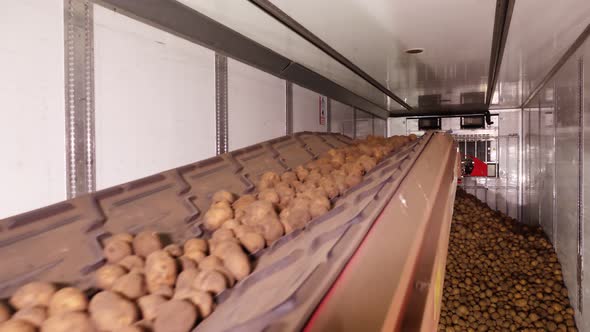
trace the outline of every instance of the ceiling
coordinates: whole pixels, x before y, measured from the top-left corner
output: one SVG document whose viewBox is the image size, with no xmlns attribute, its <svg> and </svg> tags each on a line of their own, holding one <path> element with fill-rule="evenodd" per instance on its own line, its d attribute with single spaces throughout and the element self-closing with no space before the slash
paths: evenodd
<svg viewBox="0 0 590 332">
<path fill-rule="evenodd" d="M 413 0 L 322 0 L 269 0 L 275 5 L 404 101 L 414 108 L 412 114 L 434 114 L 445 111 L 460 112 L 488 109 L 486 105 L 461 105 L 461 94 L 468 93 L 482 97 L 487 90 L 496 6 L 496 0 Z M 515 2 L 503 58 L 496 86 L 497 94 L 493 99 L 493 108 L 518 107 L 590 22 L 590 0 L 519 0 Z M 378 89 L 249 1 L 219 0 L 179 0 L 184 4 L 202 13 L 290 59 L 317 72 L 396 115 L 409 112 Z M 440 95 L 440 106 L 432 107 L 425 106 L 430 98 L 421 95 Z M 423 47 L 424 53 L 407 55 L 406 49 Z"/>
</svg>

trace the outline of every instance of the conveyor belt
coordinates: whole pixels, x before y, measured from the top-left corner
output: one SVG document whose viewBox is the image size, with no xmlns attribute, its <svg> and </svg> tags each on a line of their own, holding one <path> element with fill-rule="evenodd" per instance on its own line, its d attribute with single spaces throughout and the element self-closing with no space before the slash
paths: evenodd
<svg viewBox="0 0 590 332">
<path fill-rule="evenodd" d="M 279 331 L 309 329 L 324 329 L 323 321 L 330 322 L 329 330 L 352 330 L 360 325 L 347 323 L 354 315 L 340 318 L 341 307 L 330 308 L 331 300 L 342 296 L 355 309 L 355 299 L 373 289 L 384 294 L 370 304 L 379 308 L 379 314 L 366 316 L 366 325 L 361 319 L 360 326 L 379 326 L 400 327 L 403 319 L 410 317 L 401 310 L 405 303 L 440 303 L 440 298 L 425 297 L 425 301 L 420 302 L 423 290 L 408 292 L 414 285 L 410 282 L 430 277 L 425 283 L 433 282 L 432 267 L 443 267 L 446 248 L 422 244 L 445 243 L 451 213 L 456 175 L 456 148 L 448 135 L 429 133 L 420 139 L 408 144 L 387 157 L 356 186 L 334 202 L 334 209 L 313 221 L 306 228 L 286 235 L 271 246 L 257 253 L 253 273 L 234 287 L 223 292 L 217 297 L 218 306 L 212 315 L 196 327 L 196 331 Z M 90 285 L 92 272 L 103 264 L 100 239 L 109 233 L 126 232 L 136 233 L 143 229 L 152 229 L 168 235 L 176 242 L 202 234 L 200 214 L 209 206 L 212 193 L 222 188 L 238 193 L 250 192 L 261 173 L 268 171 L 283 171 L 306 162 L 331 148 L 349 145 L 352 140 L 340 135 L 305 132 L 280 138 L 94 193 L 0 221 L 0 298 L 7 297 L 17 287 L 30 280 L 43 280 L 73 284 L 84 288 Z M 386 269 L 392 284 L 374 283 L 368 288 L 348 287 L 355 284 L 340 274 L 348 263 L 347 271 L 368 271 L 366 277 Z M 378 263 L 391 265 L 361 267 L 360 262 L 372 262 L 365 258 L 349 259 L 354 256 L 393 258 Z M 432 249 L 444 249 L 443 255 L 433 260 Z M 425 237 L 427 228 L 437 229 L 435 238 Z M 381 244 L 381 249 L 367 249 L 372 242 Z M 418 261 L 426 262 L 423 269 L 416 268 Z"/>
</svg>

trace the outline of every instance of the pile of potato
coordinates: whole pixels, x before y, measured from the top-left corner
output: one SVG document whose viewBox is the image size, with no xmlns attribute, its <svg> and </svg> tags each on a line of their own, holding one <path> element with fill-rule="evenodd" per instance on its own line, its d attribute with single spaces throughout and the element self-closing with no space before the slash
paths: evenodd
<svg viewBox="0 0 590 332">
<path fill-rule="evenodd" d="M 560 265 L 554 250 L 541 228 L 526 226 L 490 208 L 473 196 L 458 189 L 451 229 L 439 330 L 449 332 L 462 331 L 575 331 L 574 312 L 569 302 L 567 289 L 564 284 Z"/>
<path fill-rule="evenodd" d="M 17 332 L 40 331 L 44 332 L 95 331 L 139 332 L 143 331 L 168 332 L 190 331 L 198 322 L 211 314 L 214 309 L 216 296 L 250 274 L 252 267 L 249 255 L 271 244 L 285 234 L 304 227 L 311 220 L 329 211 L 332 207 L 331 200 L 344 193 L 347 189 L 360 183 L 364 174 L 372 169 L 389 153 L 417 137 L 412 135 L 386 138 L 372 136 L 344 148 L 329 150 L 325 155 L 293 170 L 279 174 L 268 172 L 262 175 L 253 193 L 239 196 L 224 190 L 216 192 L 211 198 L 211 205 L 203 218 L 203 224 L 209 232 L 207 239 L 193 238 L 185 241 L 183 245 L 163 243 L 161 234 L 150 231 L 144 231 L 136 235 L 121 233 L 113 235 L 103 241 L 105 264 L 94 273 L 94 285 L 99 291 L 91 290 L 87 292 L 74 287 L 61 287 L 54 283 L 35 281 L 18 288 L 7 303 L 0 301 L 0 332 Z"/>
</svg>

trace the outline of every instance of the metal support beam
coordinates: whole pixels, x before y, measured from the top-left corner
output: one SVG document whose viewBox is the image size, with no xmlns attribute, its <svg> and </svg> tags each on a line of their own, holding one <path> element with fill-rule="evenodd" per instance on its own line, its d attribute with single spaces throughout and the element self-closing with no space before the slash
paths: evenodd
<svg viewBox="0 0 590 332">
<path fill-rule="evenodd" d="M 290 81 L 320 94 L 325 95 L 349 105 L 359 107 L 384 119 L 389 116 L 389 111 L 344 87 L 340 86 L 329 79 L 283 56 L 276 52 L 175 0 L 143 0 L 139 1 L 119 0 L 91 0 L 100 5 L 159 29 L 166 31 L 179 37 L 211 49 L 281 78 Z"/>
<path fill-rule="evenodd" d="M 285 106 L 286 114 L 286 134 L 288 135 L 292 135 L 293 133 L 293 86 L 291 82 L 290 81 L 286 81 L 286 108 Z"/>
<path fill-rule="evenodd" d="M 215 56 L 215 82 L 216 104 L 216 151 L 217 155 L 228 152 L 228 75 L 227 57 L 223 55 L 217 54 Z"/>
<path fill-rule="evenodd" d="M 72 198 L 95 190 L 95 179 L 96 173 L 95 164 L 95 126 L 94 103 L 94 70 L 93 29 L 93 4 L 85 0 L 64 0 L 65 90 L 66 148 L 66 161 L 67 197 Z"/>
<path fill-rule="evenodd" d="M 584 235 L 584 164 L 584 154 L 585 150 L 584 145 L 584 62 L 583 57 L 580 57 L 578 64 L 578 107 L 578 173 L 578 226 L 577 233 L 578 237 L 577 266 L 578 311 L 583 314 L 584 310 L 583 305 L 584 303 L 584 290 L 583 285 L 584 275 L 583 256 L 585 252 Z"/>
<path fill-rule="evenodd" d="M 412 107 L 406 103 L 403 99 L 399 97 L 351 61 L 329 45 L 316 35 L 306 28 L 268 0 L 248 0 L 253 4 L 271 16 L 297 34 L 321 50 L 326 54 L 356 74 L 362 78 L 367 82 L 388 96 L 409 111 L 412 111 Z"/>
<path fill-rule="evenodd" d="M 526 107 L 538 94 L 547 83 L 552 79 L 571 56 L 575 53 L 588 37 L 590 34 L 590 23 L 586 27 L 578 37 L 562 55 L 558 61 L 532 91 L 522 104 L 520 108 Z"/>
<path fill-rule="evenodd" d="M 491 52 L 486 97 L 486 104 L 488 108 L 491 102 L 493 93 L 500 70 L 511 19 L 515 0 L 497 0 L 496 6 L 494 26 L 493 31 Z"/>
</svg>

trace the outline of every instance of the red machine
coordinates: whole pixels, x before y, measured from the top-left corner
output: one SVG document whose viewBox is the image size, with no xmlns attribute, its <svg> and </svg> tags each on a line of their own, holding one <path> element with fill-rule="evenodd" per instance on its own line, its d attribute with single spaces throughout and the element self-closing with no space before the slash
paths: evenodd
<svg viewBox="0 0 590 332">
<path fill-rule="evenodd" d="M 462 169 L 462 176 L 481 177 L 488 177 L 488 168 L 486 163 L 475 157 L 471 155 L 467 155 L 462 156 L 462 163 L 461 161 Z"/>
</svg>

